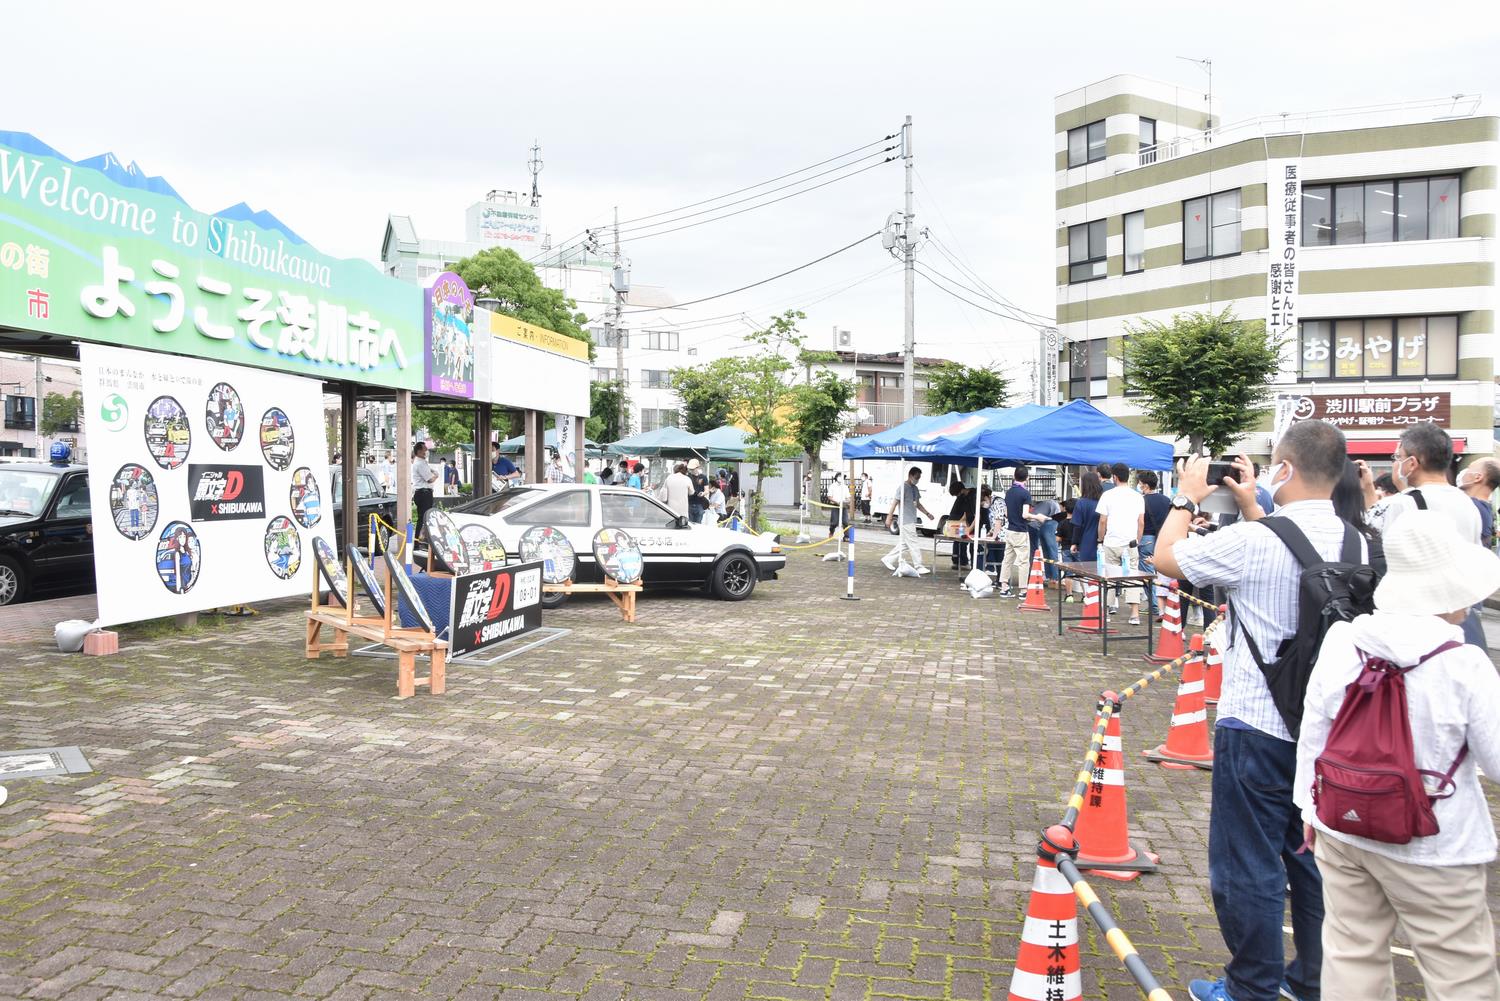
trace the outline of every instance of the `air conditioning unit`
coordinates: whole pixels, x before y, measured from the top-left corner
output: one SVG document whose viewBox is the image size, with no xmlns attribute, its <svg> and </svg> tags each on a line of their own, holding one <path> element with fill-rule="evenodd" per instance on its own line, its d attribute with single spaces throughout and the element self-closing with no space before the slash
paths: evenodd
<svg viewBox="0 0 1500 1001">
<path fill-rule="evenodd" d="M 837 339 L 836 346 L 840 349 L 848 349 L 852 347 L 853 340 L 851 331 L 847 330 L 839 330 L 837 333 Z"/>
</svg>

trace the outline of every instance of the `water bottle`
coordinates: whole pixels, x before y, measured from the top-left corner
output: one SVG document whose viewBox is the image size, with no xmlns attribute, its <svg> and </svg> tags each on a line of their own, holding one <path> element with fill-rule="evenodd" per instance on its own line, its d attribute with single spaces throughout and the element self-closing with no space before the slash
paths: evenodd
<svg viewBox="0 0 1500 1001">
<path fill-rule="evenodd" d="M 1122 575 L 1128 576 L 1131 572 L 1131 549 L 1127 547 L 1122 554 Z"/>
</svg>

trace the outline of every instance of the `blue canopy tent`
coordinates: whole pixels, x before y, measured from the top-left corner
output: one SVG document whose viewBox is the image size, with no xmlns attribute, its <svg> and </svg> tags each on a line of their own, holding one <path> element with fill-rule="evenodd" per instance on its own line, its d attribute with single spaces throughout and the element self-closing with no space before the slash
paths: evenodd
<svg viewBox="0 0 1500 1001">
<path fill-rule="evenodd" d="M 1170 470 L 1173 458 L 1172 446 L 1131 431 L 1084 400 L 1074 400 L 1057 407 L 1028 404 L 1012 408 L 993 408 L 971 412 L 916 417 L 875 435 L 845 440 L 842 451 L 844 460 L 877 459 L 940 462 L 956 465 L 994 468 L 1024 463 L 1046 465 L 1095 465 L 1101 462 L 1120 462 L 1137 469 Z M 976 490 L 976 524 L 978 499 Z"/>
<path fill-rule="evenodd" d="M 989 468 L 1025 463 L 1049 465 L 1094 465 L 1100 462 L 1122 462 L 1136 469 L 1169 470 L 1172 464 L 1172 446 L 1133 432 L 1082 399 L 1056 407 L 1028 404 L 1013 408 L 992 408 L 980 411 L 915 417 L 878 434 L 844 441 L 843 459 L 882 459 L 933 461 L 972 467 L 982 461 Z"/>
</svg>

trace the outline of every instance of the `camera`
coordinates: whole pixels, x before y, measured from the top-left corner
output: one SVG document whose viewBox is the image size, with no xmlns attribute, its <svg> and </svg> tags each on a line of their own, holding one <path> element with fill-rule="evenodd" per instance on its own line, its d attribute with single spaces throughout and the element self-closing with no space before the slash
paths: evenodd
<svg viewBox="0 0 1500 1001">
<path fill-rule="evenodd" d="M 1232 461 L 1218 460 L 1209 463 L 1207 474 L 1207 483 L 1212 486 L 1223 486 L 1223 480 L 1227 478 L 1236 481 L 1240 479 L 1239 473 Z"/>
</svg>

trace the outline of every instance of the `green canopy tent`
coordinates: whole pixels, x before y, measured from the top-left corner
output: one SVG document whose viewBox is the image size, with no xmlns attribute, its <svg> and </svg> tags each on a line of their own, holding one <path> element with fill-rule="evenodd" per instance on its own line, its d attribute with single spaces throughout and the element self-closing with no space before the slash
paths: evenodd
<svg viewBox="0 0 1500 1001">
<path fill-rule="evenodd" d="M 692 437 L 692 446 L 697 453 L 706 456 L 709 461 L 746 461 L 750 447 L 749 433 L 738 427 L 727 425 Z"/>
<path fill-rule="evenodd" d="M 526 442 L 524 434 L 505 440 L 499 445 L 497 450 L 499 454 L 510 455 L 520 454 L 524 450 Z M 557 446 L 557 433 L 555 428 L 546 431 L 543 438 L 544 448 L 556 450 Z M 595 442 L 585 439 L 585 454 L 589 456 L 597 456 L 603 454 L 603 449 Z"/>
<path fill-rule="evenodd" d="M 701 450 L 694 447 L 694 436 L 678 428 L 665 427 L 630 436 L 605 446 L 605 451 L 614 455 L 649 457 L 685 457 L 700 454 Z"/>
</svg>

